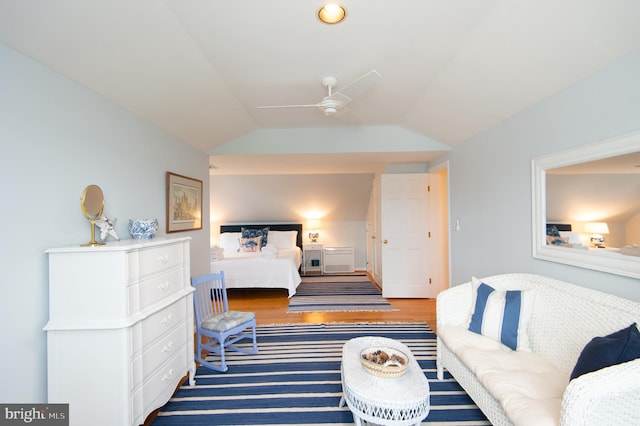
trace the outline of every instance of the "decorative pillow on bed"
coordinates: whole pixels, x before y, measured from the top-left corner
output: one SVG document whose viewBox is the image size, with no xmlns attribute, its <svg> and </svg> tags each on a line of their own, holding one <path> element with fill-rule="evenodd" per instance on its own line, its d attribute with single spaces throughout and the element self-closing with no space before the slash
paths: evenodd
<svg viewBox="0 0 640 426">
<path fill-rule="evenodd" d="M 548 236 L 560 237 L 560 235 L 559 231 L 556 226 L 552 225 L 547 225 L 546 234 Z"/>
<path fill-rule="evenodd" d="M 571 244 L 582 244 L 583 242 L 581 238 L 581 234 L 576 232 L 566 231 L 560 231 L 560 237 L 563 238 L 567 239 L 568 243 Z"/>
<path fill-rule="evenodd" d="M 240 238 L 240 247 L 242 252 L 259 252 L 261 248 L 261 244 L 262 238 L 260 235 L 255 237 L 247 238 Z"/>
<path fill-rule="evenodd" d="M 580 376 L 603 368 L 633 360 L 640 357 L 640 334 L 635 322 L 626 328 L 602 337 L 595 337 L 588 343 L 582 351 L 572 372 L 570 378 L 572 380 Z"/>
<path fill-rule="evenodd" d="M 291 231 L 271 231 L 268 235 L 268 243 L 274 246 L 279 249 L 287 249 L 296 247 L 297 235 L 298 231 L 293 230 Z"/>
<path fill-rule="evenodd" d="M 241 227 L 242 238 L 247 238 L 262 237 L 261 243 L 261 247 L 266 246 L 269 232 L 270 228 L 266 227 L 258 229 L 256 229 Z"/>
<path fill-rule="evenodd" d="M 532 290 L 525 291 L 519 290 L 509 290 L 505 291 L 497 290 L 473 277 L 472 279 L 473 299 L 468 329 L 473 332 L 480 334 L 500 342 L 514 350 L 530 351 L 529 341 L 526 330 L 531 314 L 534 294 Z"/>
<path fill-rule="evenodd" d="M 546 237 L 547 241 L 547 245 L 557 245 L 557 246 L 569 244 L 569 240 L 570 239 L 557 236 L 551 236 L 547 235 Z"/>
<path fill-rule="evenodd" d="M 225 232 L 220 234 L 219 245 L 224 251 L 227 256 L 231 255 L 240 251 L 239 241 L 241 237 L 241 232 Z"/>
</svg>

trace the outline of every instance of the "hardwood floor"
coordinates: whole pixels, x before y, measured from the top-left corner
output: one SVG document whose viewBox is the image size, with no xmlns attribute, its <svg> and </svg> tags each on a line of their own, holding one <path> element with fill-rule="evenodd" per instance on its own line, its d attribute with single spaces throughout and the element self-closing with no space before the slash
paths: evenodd
<svg viewBox="0 0 640 426">
<path fill-rule="evenodd" d="M 436 332 L 436 312 L 435 299 L 388 299 L 395 310 L 378 312 L 328 312 L 306 313 L 286 313 L 289 301 L 286 289 L 229 289 L 228 293 L 230 309 L 255 312 L 258 325 L 310 323 L 314 324 L 335 322 L 342 323 L 375 322 L 426 322 L 432 330 Z"/>
</svg>

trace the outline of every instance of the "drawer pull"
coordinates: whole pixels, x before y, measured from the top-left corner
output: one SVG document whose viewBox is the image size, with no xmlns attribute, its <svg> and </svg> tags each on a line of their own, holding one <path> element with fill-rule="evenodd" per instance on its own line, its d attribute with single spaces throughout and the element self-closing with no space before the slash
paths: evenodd
<svg viewBox="0 0 640 426">
<path fill-rule="evenodd" d="M 170 342 L 162 348 L 161 353 L 167 352 L 171 352 L 172 350 L 173 343 L 171 342 Z"/>
<path fill-rule="evenodd" d="M 162 380 L 163 382 L 169 380 L 173 377 L 174 369 L 170 369 L 168 373 L 163 376 Z"/>
<path fill-rule="evenodd" d="M 171 312 L 170 314 L 161 320 L 161 324 L 165 325 L 170 324 L 173 318 L 173 314 Z"/>
<path fill-rule="evenodd" d="M 158 257 L 158 261 L 162 263 L 167 263 L 169 259 L 169 256 L 167 255 L 162 255 Z"/>
<path fill-rule="evenodd" d="M 168 289 L 169 289 L 170 285 L 171 284 L 167 281 L 163 282 L 165 283 L 159 285 L 158 287 L 159 289 L 164 291 Z"/>
</svg>

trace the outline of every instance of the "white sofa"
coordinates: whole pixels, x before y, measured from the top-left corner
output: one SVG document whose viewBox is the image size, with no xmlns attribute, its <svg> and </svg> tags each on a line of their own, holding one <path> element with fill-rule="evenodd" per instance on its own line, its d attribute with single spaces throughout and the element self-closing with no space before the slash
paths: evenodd
<svg viewBox="0 0 640 426">
<path fill-rule="evenodd" d="M 640 358 L 579 376 L 570 381 L 570 375 L 584 347 L 593 337 L 604 336 L 629 326 L 634 322 L 640 323 L 640 303 L 538 275 L 528 274 L 505 274 L 480 279 L 497 290 L 524 290 L 535 289 L 533 307 L 527 329 L 531 351 L 514 351 L 494 340 L 467 330 L 474 290 L 470 282 L 442 291 L 437 298 L 437 374 L 441 381 L 446 368 L 466 391 L 494 425 L 640 425 Z"/>
</svg>

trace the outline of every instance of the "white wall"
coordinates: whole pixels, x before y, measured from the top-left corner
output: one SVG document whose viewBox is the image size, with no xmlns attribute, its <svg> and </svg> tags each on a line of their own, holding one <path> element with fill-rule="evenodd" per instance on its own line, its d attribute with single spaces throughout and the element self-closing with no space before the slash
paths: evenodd
<svg viewBox="0 0 640 426">
<path fill-rule="evenodd" d="M 625 232 L 626 230 L 625 238 L 625 242 L 628 242 L 628 244 L 635 244 L 640 245 L 640 212 L 630 219 L 625 223 Z"/>
<path fill-rule="evenodd" d="M 318 243 L 322 243 L 324 247 L 354 247 L 354 263 L 356 271 L 366 271 L 366 220 L 359 220 L 357 221 L 343 221 L 337 222 L 323 221 L 322 225 L 323 229 L 319 231 L 319 236 Z M 303 243 L 309 243 L 308 231 L 304 230 Z"/>
<path fill-rule="evenodd" d="M 451 223 L 460 218 L 460 232 L 451 231 L 452 285 L 469 281 L 472 275 L 479 277 L 508 272 L 530 272 L 542 274 L 640 301 L 640 284 L 639 280 L 541 260 L 532 259 L 532 235 L 531 158 L 574 147 L 640 129 L 640 50 L 628 56 L 464 143 L 442 158 L 450 158 Z"/>
<path fill-rule="evenodd" d="M 90 227 L 80 211 L 79 200 L 85 185 L 98 184 L 105 194 L 105 214 L 118 218 L 117 230 L 121 238 L 128 238 L 127 223 L 129 218 L 157 218 L 162 225 L 165 221 L 165 172 L 170 171 L 204 180 L 204 216 L 208 218 L 208 159 L 207 155 L 150 126 L 137 117 L 34 61 L 0 43 L 0 162 L 0 184 L 2 199 L 0 218 L 0 233 L 2 240 L 0 303 L 2 350 L 0 402 L 46 402 L 46 334 L 42 330 L 48 319 L 48 263 L 44 251 L 50 247 L 76 245 L 90 241 Z M 177 234 L 192 237 L 191 273 L 199 274 L 208 272 L 209 224 L 204 222 L 203 230 Z M 96 353 L 95 367 L 99 368 L 100 354 Z M 165 234 L 163 224 L 158 235 Z M 87 286 L 92 284 L 88 275 Z"/>
<path fill-rule="evenodd" d="M 308 175 L 212 175 L 210 179 L 211 242 L 215 243 L 218 237 L 220 224 L 281 223 L 301 223 L 306 227 L 306 217 L 320 217 L 323 228 L 320 232 L 320 242 L 329 245 L 345 243 L 354 247 L 355 263 L 357 269 L 366 269 L 366 215 L 374 174 L 310 174 Z M 309 242 L 306 229 L 303 233 L 303 242 Z"/>
</svg>

